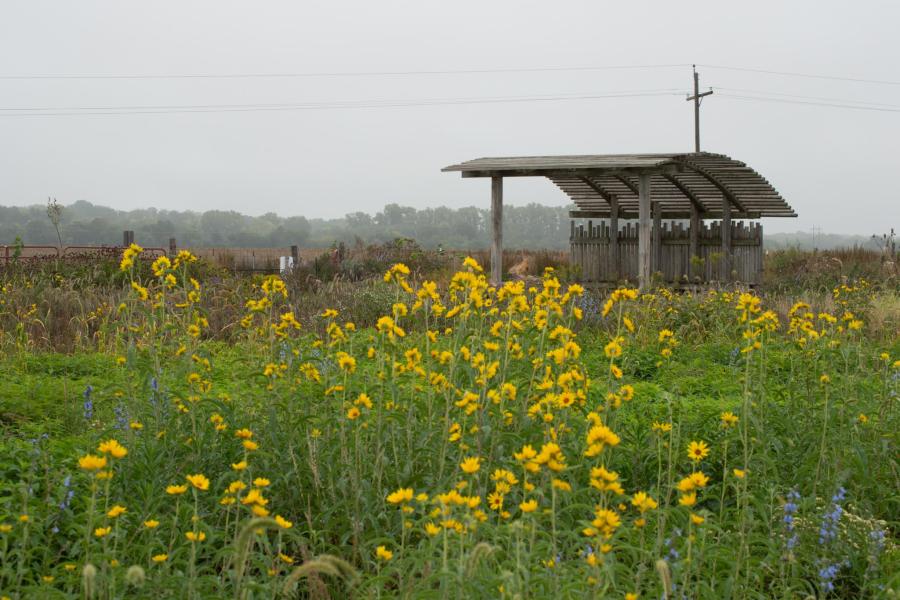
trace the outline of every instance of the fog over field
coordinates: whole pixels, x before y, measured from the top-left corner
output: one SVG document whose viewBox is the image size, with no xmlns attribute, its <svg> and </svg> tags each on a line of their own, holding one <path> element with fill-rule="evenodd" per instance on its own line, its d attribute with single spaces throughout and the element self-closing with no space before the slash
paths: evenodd
<svg viewBox="0 0 900 600">
<path fill-rule="evenodd" d="M 900 93 L 897 74 L 899 3 L 874 0 L 854 3 L 768 0 L 740 5 L 704 0 L 689 3 L 564 1 L 556 3 L 460 0 L 451 7 L 434 2 L 333 3 L 273 1 L 263 5 L 197 0 L 175 3 L 113 3 L 95 0 L 66 3 L 38 0 L 4 3 L 0 11 L 0 205 L 25 206 L 53 196 L 66 205 L 80 199 L 125 210 L 144 208 L 238 211 L 258 216 L 269 213 L 331 219 L 359 211 L 371 214 L 390 203 L 418 208 L 489 206 L 489 184 L 439 172 L 442 167 L 474 157 L 692 151 L 694 110 L 684 97 L 692 85 L 691 63 L 699 65 L 701 90 L 716 90 L 702 101 L 702 149 L 741 159 L 767 178 L 799 214 L 798 219 L 777 219 L 765 225 L 769 232 L 821 231 L 866 235 L 898 224 L 900 200 L 895 186 L 882 184 L 897 167 Z M 570 200 L 544 178 L 509 180 L 504 202 L 517 207 L 531 202 L 564 207 Z"/>
<path fill-rule="evenodd" d="M 123 229 L 134 230 L 137 240 L 146 245 L 165 247 L 172 236 L 183 246 L 271 247 L 297 245 L 312 248 L 325 248 L 337 243 L 371 243 L 391 241 L 399 237 L 415 239 L 421 246 L 466 249 L 488 248 L 490 242 L 490 210 L 483 207 L 448 208 L 444 207 L 420 209 L 390 204 L 373 214 L 358 212 L 333 219 L 308 219 L 303 216 L 282 217 L 274 213 L 253 217 L 234 211 L 216 211 L 194 212 L 151 208 L 123 211 L 79 201 L 62 208 L 59 234 L 65 244 L 115 245 L 121 243 Z M 553 249 L 568 249 L 570 231 L 569 206 L 524 205 L 505 208 L 504 238 L 508 248 Z M 0 244 L 13 244 L 17 237 L 27 244 L 57 244 L 57 234 L 43 204 L 26 207 L 0 207 Z M 869 235 L 845 235 L 817 231 L 765 234 L 765 246 L 770 249 L 792 247 L 824 249 L 858 247 L 877 249 L 879 244 Z M 887 232 L 877 231 L 878 237 Z"/>
</svg>

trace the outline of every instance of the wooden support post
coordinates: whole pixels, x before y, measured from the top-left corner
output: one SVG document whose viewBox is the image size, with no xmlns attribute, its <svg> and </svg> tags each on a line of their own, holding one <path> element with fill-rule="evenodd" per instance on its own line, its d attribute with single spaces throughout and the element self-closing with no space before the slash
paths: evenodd
<svg viewBox="0 0 900 600">
<path fill-rule="evenodd" d="M 723 198 L 723 210 L 721 226 L 722 254 L 723 254 L 722 267 L 723 272 L 722 277 L 723 282 L 731 279 L 732 260 L 731 262 L 731 206 L 729 202 Z"/>
<path fill-rule="evenodd" d="M 689 238 L 689 270 L 691 277 L 696 277 L 700 275 L 699 268 L 694 266 L 696 261 L 692 259 L 699 258 L 699 238 L 701 223 L 699 212 L 697 208 L 692 206 L 690 215 Z"/>
<path fill-rule="evenodd" d="M 663 271 L 662 260 L 662 225 L 661 216 L 662 208 L 659 202 L 651 204 L 653 218 L 652 246 L 652 257 L 651 266 L 652 272 L 659 272 Z"/>
<path fill-rule="evenodd" d="M 499 286 L 502 281 L 502 227 L 503 181 L 502 177 L 496 176 L 492 176 L 492 183 L 491 205 L 492 227 L 491 266 L 490 283 L 495 286 Z"/>
<path fill-rule="evenodd" d="M 173 237 L 169 239 L 169 254 L 173 256 L 177 254 L 177 243 L 176 238 Z"/>
<path fill-rule="evenodd" d="M 292 245 L 290 248 L 291 252 L 291 256 L 294 262 L 294 266 L 299 266 L 299 245 Z"/>
<path fill-rule="evenodd" d="M 619 264 L 619 257 L 618 234 L 619 229 L 618 218 L 619 214 L 618 199 L 616 196 L 611 196 L 609 202 L 610 206 L 609 237 L 609 250 L 608 254 L 610 262 L 608 269 L 609 280 L 617 283 L 620 277 Z"/>
<path fill-rule="evenodd" d="M 650 175 L 642 172 L 639 176 L 639 215 L 638 248 L 638 274 L 639 286 L 641 290 L 646 290 L 649 286 L 651 278 L 651 217 L 650 212 L 651 208 Z"/>
<path fill-rule="evenodd" d="M 134 243 L 134 230 L 124 230 L 123 233 L 123 246 L 127 247 Z"/>
</svg>

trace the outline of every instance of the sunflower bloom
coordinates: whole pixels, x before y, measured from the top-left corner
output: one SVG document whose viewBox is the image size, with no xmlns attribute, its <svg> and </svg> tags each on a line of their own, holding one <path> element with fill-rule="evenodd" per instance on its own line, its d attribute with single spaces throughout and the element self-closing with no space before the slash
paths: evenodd
<svg viewBox="0 0 900 600">
<path fill-rule="evenodd" d="M 690 460 L 697 462 L 707 457 L 709 453 L 709 446 L 703 441 L 691 441 L 687 450 L 687 454 Z"/>
<path fill-rule="evenodd" d="M 481 459 L 477 457 L 467 457 L 460 463 L 460 467 L 464 473 L 469 474 L 474 474 L 480 469 Z"/>
<path fill-rule="evenodd" d="M 209 489 L 209 479 L 202 474 L 196 474 L 194 475 L 187 475 L 186 480 L 196 489 L 201 491 L 205 491 Z"/>
</svg>

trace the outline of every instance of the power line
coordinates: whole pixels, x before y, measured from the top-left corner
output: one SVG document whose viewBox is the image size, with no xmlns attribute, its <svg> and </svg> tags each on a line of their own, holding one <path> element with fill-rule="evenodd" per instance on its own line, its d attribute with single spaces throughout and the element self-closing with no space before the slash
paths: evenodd
<svg viewBox="0 0 900 600">
<path fill-rule="evenodd" d="M 74 116 L 107 115 L 196 113 L 231 112 L 247 112 L 303 110 L 381 108 L 451 105 L 584 100 L 641 97 L 650 97 L 682 94 L 677 88 L 666 89 L 614 92 L 602 94 L 513 96 L 507 97 L 426 99 L 414 100 L 388 100 L 344 101 L 288 104 L 247 104 L 128 106 L 64 107 L 26 107 L 0 108 L 0 117 Z"/>
<path fill-rule="evenodd" d="M 697 66 L 711 69 L 715 69 L 756 73 L 783 76 L 817 79 L 863 83 L 887 85 L 900 85 L 900 81 L 883 80 L 859 78 L 829 75 L 781 71 L 752 68 L 717 65 L 698 64 Z"/>
<path fill-rule="evenodd" d="M 18 75 L 0 75 L 0 80 L 85 80 L 198 79 L 252 79 L 277 78 L 350 77 L 407 76 L 518 73 L 585 71 L 663 69 L 689 67 L 689 63 L 679 64 L 580 66 L 480 69 L 387 71 L 314 72 L 284 73 L 242 73 L 220 74 L 211 73 L 177 74 L 40 74 Z"/>
<path fill-rule="evenodd" d="M 900 112 L 900 107 L 894 108 L 846 104 L 835 102 L 823 102 L 796 100 L 785 98 L 740 95 L 734 94 L 722 93 L 718 96 L 747 101 L 754 101 L 782 103 L 840 108 L 884 112 Z"/>
<path fill-rule="evenodd" d="M 770 91 L 741 88 L 720 87 L 716 85 L 715 89 L 719 90 L 757 94 L 790 98 L 795 98 L 807 100 L 816 100 L 828 102 L 835 102 L 849 104 L 856 104 L 892 108 L 900 108 L 900 105 L 875 102 L 840 99 L 816 96 L 809 96 Z"/>
<path fill-rule="evenodd" d="M 112 74 L 90 73 L 60 74 L 12 74 L 0 75 L 0 80 L 135 80 L 198 79 L 240 79 L 342 77 L 422 76 L 494 74 L 509 73 L 568 72 L 615 70 L 638 70 L 683 68 L 692 67 L 691 63 L 666 63 L 662 64 L 560 66 L 477 69 L 356 71 L 259 73 L 192 73 L 170 74 Z M 793 77 L 886 85 L 900 85 L 900 80 L 873 79 L 823 74 L 807 73 L 725 65 L 699 64 L 695 65 L 703 68 Z"/>
</svg>

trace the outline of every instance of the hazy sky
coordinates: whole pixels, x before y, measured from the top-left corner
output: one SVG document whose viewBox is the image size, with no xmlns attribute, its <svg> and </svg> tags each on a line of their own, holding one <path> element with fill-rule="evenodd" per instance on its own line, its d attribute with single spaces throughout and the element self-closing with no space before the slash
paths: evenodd
<svg viewBox="0 0 900 600">
<path fill-rule="evenodd" d="M 236 2 L 223 0 L 162 2 L 3 0 L 0 4 L 0 76 L 92 74 L 135 75 L 435 71 L 697 63 L 889 81 L 894 85 L 782 76 L 702 67 L 701 86 L 720 88 L 702 107 L 703 149 L 742 159 L 769 179 L 801 216 L 764 222 L 767 232 L 808 230 L 870 234 L 900 226 L 900 36 L 900 1 L 734 1 L 496 1 Z M 690 67 L 513 73 L 220 79 L 0 79 L 0 205 L 40 204 L 51 194 L 64 204 L 81 199 L 122 209 L 146 207 L 334 217 L 355 211 L 373 212 L 390 202 L 419 207 L 489 205 L 489 181 L 439 172 L 442 166 L 481 156 L 692 151 L 692 108 L 682 95 L 691 85 Z M 369 103 L 363 108 L 113 115 L 25 116 L 9 108 L 149 106 L 346 104 Z M 376 101 L 608 94 L 636 90 L 672 91 L 669 95 L 558 101 L 389 107 L 370 107 Z M 567 204 L 568 198 L 544 179 L 508 180 L 505 196 L 508 203 Z M 844 104 L 879 103 L 882 111 L 739 99 L 724 94 Z"/>
</svg>

